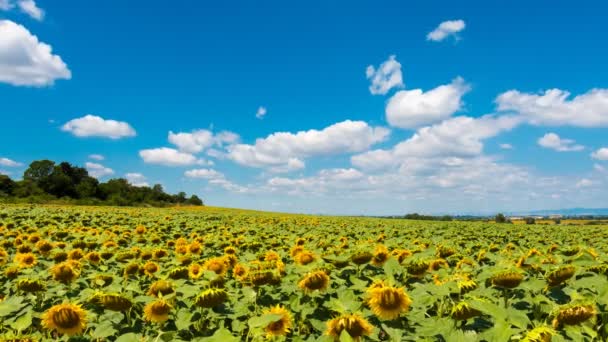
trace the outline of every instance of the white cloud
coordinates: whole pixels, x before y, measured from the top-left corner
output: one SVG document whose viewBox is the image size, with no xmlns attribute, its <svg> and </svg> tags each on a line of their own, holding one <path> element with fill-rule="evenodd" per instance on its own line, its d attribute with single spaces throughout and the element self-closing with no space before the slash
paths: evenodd
<svg viewBox="0 0 608 342">
<path fill-rule="evenodd" d="M 211 169 L 192 169 L 194 170 L 189 170 L 184 173 L 186 177 L 191 178 L 213 179 L 220 179 L 225 178 L 223 174 L 215 170 Z"/>
<path fill-rule="evenodd" d="M 317 156 L 324 156 L 358 152 L 366 150 L 372 145 L 386 139 L 390 132 L 387 128 L 379 127 L 371 127 L 362 121 L 353 121 L 347 120 L 327 127 L 321 130 L 314 129 L 295 133 L 281 132 L 274 133 L 264 138 L 257 139 L 254 145 L 244 144 L 228 145 L 228 158 L 241 165 L 263 168 L 300 168 L 304 166 L 303 158 Z"/>
<path fill-rule="evenodd" d="M 601 165 L 596 163 L 596 164 L 593 165 L 594 169 L 595 170 L 602 173 L 606 172 L 606 168 L 605 167 Z"/>
<path fill-rule="evenodd" d="M 88 114 L 80 118 L 73 119 L 66 123 L 61 127 L 62 131 L 68 132 L 78 137 L 104 137 L 112 139 L 119 139 L 125 137 L 131 137 L 136 135 L 135 131 L 127 122 L 123 122 L 112 120 L 107 120 L 97 116 Z"/>
<path fill-rule="evenodd" d="M 496 99 L 497 107 L 499 111 L 510 111 L 518 113 L 527 119 L 531 124 L 538 125 L 560 126 L 565 125 L 583 127 L 608 127 L 608 89 L 594 89 L 590 90 L 586 93 L 579 95 L 569 100 L 571 94 L 567 91 L 556 89 L 551 89 L 539 94 L 523 93 L 516 90 L 511 90 L 501 94 Z"/>
<path fill-rule="evenodd" d="M 505 150 L 509 150 L 513 149 L 513 146 L 511 144 L 505 143 L 503 143 L 499 145 L 500 148 Z"/>
<path fill-rule="evenodd" d="M 96 160 L 98 161 L 102 161 L 106 158 L 103 155 L 99 154 L 91 154 L 87 157 L 90 159 Z"/>
<path fill-rule="evenodd" d="M 351 161 L 355 166 L 365 169 L 380 169 L 400 164 L 405 158 L 423 158 L 453 156 L 461 156 L 468 157 L 480 155 L 483 151 L 483 140 L 493 137 L 502 132 L 510 130 L 518 125 L 522 121 L 516 116 L 497 116 L 487 115 L 479 118 L 474 118 L 463 116 L 451 118 L 435 125 L 421 128 L 410 138 L 399 143 L 390 150 L 372 150 L 352 157 Z"/>
<path fill-rule="evenodd" d="M 583 150 L 585 147 L 581 145 L 576 144 L 574 140 L 568 139 L 564 139 L 560 138 L 557 134 L 553 133 L 547 133 L 537 141 L 540 146 L 560 152 L 564 152 L 579 151 Z"/>
<path fill-rule="evenodd" d="M 608 148 L 606 147 L 602 148 L 601 148 L 591 154 L 591 158 L 604 161 L 608 160 Z"/>
<path fill-rule="evenodd" d="M 86 162 L 85 164 L 85 168 L 86 168 L 88 172 L 92 177 L 99 178 L 114 174 L 114 171 L 110 168 L 104 166 L 98 163 Z"/>
<path fill-rule="evenodd" d="M 589 187 L 593 185 L 594 184 L 593 181 L 592 181 L 588 179 L 584 178 L 582 179 L 576 183 L 576 187 L 579 188 Z"/>
<path fill-rule="evenodd" d="M 401 69 L 401 64 L 396 59 L 396 55 L 392 55 L 376 69 L 373 65 L 369 65 L 366 70 L 366 76 L 371 82 L 369 89 L 372 95 L 383 95 L 393 88 L 401 88 L 404 86 Z"/>
<path fill-rule="evenodd" d="M 257 111 L 256 114 L 256 118 L 261 119 L 267 114 L 267 110 L 266 107 L 260 106 Z"/>
<path fill-rule="evenodd" d="M 163 147 L 161 148 L 139 150 L 139 154 L 145 163 L 162 165 L 169 166 L 185 166 L 197 164 L 197 163 L 202 164 L 205 162 L 197 159 L 194 155 L 187 153 L 181 152 L 177 150 L 172 148 Z"/>
<path fill-rule="evenodd" d="M 127 173 L 126 175 L 125 173 L 125 178 L 131 185 L 139 187 L 148 187 L 149 185 L 144 175 L 140 173 Z"/>
<path fill-rule="evenodd" d="M 386 107 L 386 118 L 390 125 L 401 128 L 415 128 L 441 121 L 448 118 L 457 111 L 461 110 L 463 103 L 461 99 L 471 88 L 466 84 L 462 78 L 458 77 L 449 84 L 439 86 L 426 92 L 421 89 L 406 90 L 402 90 L 394 94 L 390 99 Z"/>
<path fill-rule="evenodd" d="M 13 8 L 14 6 L 11 2 L 10 0 L 0 0 L 0 10 L 7 11 Z"/>
<path fill-rule="evenodd" d="M 182 132 L 177 133 L 169 132 L 168 141 L 172 144 L 178 147 L 181 152 L 192 153 L 198 153 L 212 146 L 222 146 L 226 144 L 233 144 L 239 141 L 240 138 L 238 134 L 227 131 L 222 131 L 214 135 L 210 130 L 200 129 L 199 130 L 195 130 L 190 133 Z"/>
<path fill-rule="evenodd" d="M 21 11 L 27 14 L 34 19 L 41 21 L 44 17 L 44 11 L 36 5 L 35 1 L 33 0 L 19 0 L 17 3 Z"/>
<path fill-rule="evenodd" d="M 6 83 L 17 86 L 45 86 L 52 85 L 56 79 L 71 79 L 71 73 L 67 66 L 63 61 L 60 56 L 52 54 L 52 46 L 41 42 L 24 27 L 9 20 L 0 20 L 0 82 Z"/>
<path fill-rule="evenodd" d="M 462 20 L 449 20 L 441 23 L 437 26 L 434 30 L 427 34 L 427 40 L 436 41 L 442 41 L 448 37 L 452 36 L 458 39 L 458 33 L 464 30 L 466 26 L 465 22 Z"/>
<path fill-rule="evenodd" d="M 11 167 L 18 167 L 23 165 L 23 164 L 7 158 L 0 158 L 0 166 Z"/>
</svg>

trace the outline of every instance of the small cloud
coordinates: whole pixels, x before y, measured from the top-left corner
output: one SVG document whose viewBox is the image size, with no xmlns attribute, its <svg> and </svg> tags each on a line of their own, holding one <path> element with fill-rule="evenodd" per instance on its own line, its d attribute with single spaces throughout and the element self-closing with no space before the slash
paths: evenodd
<svg viewBox="0 0 608 342">
<path fill-rule="evenodd" d="M 103 155 L 99 154 L 92 154 L 87 157 L 90 159 L 91 159 L 99 161 L 103 161 L 105 158 Z"/>
<path fill-rule="evenodd" d="M 448 20 L 450 21 L 445 21 L 439 24 L 434 30 L 427 34 L 427 40 L 439 42 L 451 36 L 458 40 L 459 38 L 457 34 L 465 29 L 466 25 L 463 20 Z"/>
<path fill-rule="evenodd" d="M 162 147 L 163 148 L 148 149 L 142 150 L 138 153 L 145 163 L 162 165 L 169 166 L 185 166 L 192 165 L 196 164 L 200 162 L 195 156 L 189 153 L 184 153 L 172 148 Z"/>
<path fill-rule="evenodd" d="M 85 166 L 88 172 L 91 176 L 96 178 L 100 178 L 114 174 L 114 171 L 110 168 L 109 168 L 97 163 L 87 162 L 86 161 Z"/>
<path fill-rule="evenodd" d="M 575 141 L 570 139 L 564 139 L 560 138 L 557 134 L 553 133 L 548 133 L 539 139 L 538 138 L 538 143 L 540 146 L 560 152 L 565 152 L 580 151 L 584 149 L 585 147 L 581 145 L 575 144 Z"/>
<path fill-rule="evenodd" d="M 376 95 L 385 95 L 391 88 L 403 88 L 404 86 L 401 68 L 401 64 L 396 59 L 396 55 L 392 55 L 376 69 L 373 65 L 369 65 L 366 70 L 366 76 L 371 82 L 369 89 L 371 94 Z"/>
<path fill-rule="evenodd" d="M 126 137 L 131 137 L 136 135 L 135 131 L 127 122 L 123 122 L 112 120 L 106 120 L 101 117 L 89 114 L 79 118 L 73 119 L 64 124 L 61 129 L 63 131 L 68 132 L 77 137 L 103 137 L 113 139 L 118 139 Z"/>
<path fill-rule="evenodd" d="M 266 107 L 260 106 L 257 111 L 256 114 L 256 118 L 261 119 L 263 119 L 266 114 L 267 114 L 267 110 Z"/>
<path fill-rule="evenodd" d="M 17 4 L 20 10 L 28 15 L 32 18 L 37 20 L 40 21 L 43 19 L 45 14 L 43 10 L 37 6 L 34 0 L 19 0 Z"/>
<path fill-rule="evenodd" d="M 606 172 L 606 168 L 603 166 L 599 164 L 594 164 L 594 170 L 595 170 L 602 173 Z"/>
<path fill-rule="evenodd" d="M 0 158 L 0 164 L 1 166 L 10 167 L 18 167 L 23 165 L 22 163 L 6 158 Z"/>
<path fill-rule="evenodd" d="M 601 148 L 591 154 L 591 157 L 594 159 L 604 161 L 608 160 L 608 148 L 604 147 L 605 148 Z"/>
<path fill-rule="evenodd" d="M 505 150 L 509 150 L 513 149 L 513 146 L 512 145 L 507 143 L 504 143 L 499 145 L 500 148 Z"/>
<path fill-rule="evenodd" d="M 584 178 L 577 182 L 576 187 L 579 188 L 589 187 L 593 185 L 593 182 L 591 180 Z"/>
<path fill-rule="evenodd" d="M 127 173 L 126 175 L 125 173 L 125 178 L 131 185 L 139 187 L 148 187 L 149 185 L 146 178 L 143 174 L 139 173 Z"/>
</svg>

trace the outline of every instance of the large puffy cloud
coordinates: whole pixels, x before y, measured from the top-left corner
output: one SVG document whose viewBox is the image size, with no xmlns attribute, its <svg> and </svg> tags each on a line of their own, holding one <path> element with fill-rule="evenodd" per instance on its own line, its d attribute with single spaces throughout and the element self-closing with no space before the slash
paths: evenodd
<svg viewBox="0 0 608 342">
<path fill-rule="evenodd" d="M 608 127 L 608 89 L 594 89 L 570 99 L 570 92 L 558 89 L 551 89 L 539 94 L 529 93 L 525 93 L 515 90 L 511 90 L 501 94 L 496 99 L 497 107 L 499 111 L 512 111 L 526 118 L 531 124 L 538 125 L 560 126 L 565 125 L 583 127 Z"/>
<path fill-rule="evenodd" d="M 366 76 L 371 82 L 369 89 L 372 95 L 384 95 L 391 89 L 396 87 L 398 88 L 404 86 L 400 63 L 396 59 L 396 55 L 392 55 L 376 69 L 373 65 L 369 65 L 366 70 Z"/>
<path fill-rule="evenodd" d="M 552 133 L 547 133 L 542 137 L 538 139 L 538 144 L 545 148 L 552 149 L 559 152 L 563 152 L 580 151 L 584 149 L 585 147 L 581 145 L 576 144 L 574 140 L 560 138 L 558 134 Z"/>
<path fill-rule="evenodd" d="M 210 130 L 201 129 L 190 132 L 181 132 L 175 133 L 170 131 L 168 135 L 168 141 L 172 144 L 178 147 L 180 151 L 188 153 L 198 153 L 214 145 L 219 146 L 236 143 L 241 138 L 235 133 L 227 131 L 222 131 L 214 135 Z"/>
<path fill-rule="evenodd" d="M 400 164 L 403 159 L 415 157 L 422 158 L 450 156 L 476 156 L 481 154 L 483 150 L 483 140 L 493 137 L 502 132 L 510 130 L 517 126 L 522 120 L 515 116 L 499 116 L 487 115 L 480 118 L 474 118 L 463 116 L 453 118 L 434 125 L 421 128 L 410 138 L 399 143 L 390 150 L 372 150 L 352 157 L 351 162 L 356 166 L 366 169 L 379 169 Z"/>
<path fill-rule="evenodd" d="M 89 162 L 85 162 L 85 166 L 88 172 L 92 177 L 99 178 L 114 174 L 114 171 L 110 168 L 104 166 L 104 165 L 97 163 Z"/>
<path fill-rule="evenodd" d="M 145 163 L 162 165 L 169 166 L 186 166 L 204 162 L 197 159 L 194 155 L 187 153 L 181 152 L 175 149 L 164 147 L 160 148 L 146 149 L 139 151 L 139 154 Z"/>
<path fill-rule="evenodd" d="M 601 148 L 596 151 L 593 152 L 591 156 L 594 159 L 605 161 L 608 161 L 608 148 L 606 147 L 602 148 Z"/>
<path fill-rule="evenodd" d="M 89 114 L 79 118 L 73 119 L 64 124 L 61 129 L 66 132 L 68 132 L 78 137 L 103 137 L 113 139 L 119 139 L 125 137 L 131 137 L 136 135 L 135 131 L 128 123 L 114 120 L 106 120 L 101 117 Z"/>
<path fill-rule="evenodd" d="M 1 159 L 0 157 L 0 166 L 11 167 L 18 167 L 23 165 L 22 163 L 11 160 L 12 159 L 2 157 Z"/>
<path fill-rule="evenodd" d="M 441 23 L 432 31 L 427 34 L 427 40 L 434 41 L 441 41 L 451 36 L 458 38 L 457 34 L 465 29 L 466 25 L 463 20 L 449 20 Z"/>
<path fill-rule="evenodd" d="M 281 132 L 274 133 L 265 138 L 256 140 L 255 144 L 236 144 L 228 146 L 228 158 L 239 164 L 252 167 L 267 168 L 279 168 L 296 169 L 304 167 L 303 159 L 315 156 L 322 156 L 360 152 L 366 150 L 371 146 L 386 139 L 390 132 L 387 128 L 373 127 L 364 122 L 347 120 L 327 127 L 321 130 L 314 129 L 295 133 Z"/>
<path fill-rule="evenodd" d="M 0 20 L 0 82 L 6 83 L 17 86 L 45 86 L 52 85 L 56 79 L 71 79 L 71 72 L 60 56 L 52 54 L 52 46 L 39 41 L 37 37 L 33 35 L 23 26 L 8 20 Z"/>
<path fill-rule="evenodd" d="M 425 92 L 421 89 L 406 90 L 402 90 L 394 94 L 390 99 L 386 107 L 386 118 L 390 125 L 401 128 L 415 128 L 441 121 L 448 118 L 462 108 L 463 103 L 461 99 L 463 95 L 469 91 L 470 87 L 466 84 L 462 78 L 458 77 L 449 84 L 439 86 L 435 88 Z"/>
</svg>

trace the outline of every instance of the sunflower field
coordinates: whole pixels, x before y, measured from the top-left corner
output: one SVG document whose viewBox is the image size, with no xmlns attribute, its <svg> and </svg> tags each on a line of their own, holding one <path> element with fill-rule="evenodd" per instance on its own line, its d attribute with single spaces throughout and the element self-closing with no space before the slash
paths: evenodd
<svg viewBox="0 0 608 342">
<path fill-rule="evenodd" d="M 606 341 L 608 337 L 608 226 L 511 225 L 477 222 L 438 222 L 369 218 L 325 217 L 265 213 L 214 208 L 118 208 L 20 205 L 0 207 L 0 341 L 267 341 Z"/>
</svg>

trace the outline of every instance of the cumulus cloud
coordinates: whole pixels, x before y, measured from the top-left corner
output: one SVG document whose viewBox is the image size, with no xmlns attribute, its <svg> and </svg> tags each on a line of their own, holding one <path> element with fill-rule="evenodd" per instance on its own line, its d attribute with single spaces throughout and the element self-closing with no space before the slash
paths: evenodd
<svg viewBox="0 0 608 342">
<path fill-rule="evenodd" d="M 34 19 L 41 21 L 44 17 L 44 11 L 36 5 L 36 4 L 34 0 L 18 0 L 17 4 L 21 11 L 25 13 Z"/>
<path fill-rule="evenodd" d="M 223 174 L 213 169 L 192 169 L 194 170 L 189 170 L 184 173 L 186 177 L 191 178 L 213 179 L 217 179 L 224 178 Z"/>
<path fill-rule="evenodd" d="M 256 114 L 256 118 L 261 119 L 267 114 L 267 110 L 266 107 L 260 106 L 257 111 Z"/>
<path fill-rule="evenodd" d="M 515 90 L 511 90 L 501 94 L 496 98 L 497 108 L 500 111 L 511 111 L 523 116 L 532 124 L 539 125 L 560 126 L 565 125 L 581 127 L 608 127 L 608 89 L 594 89 L 570 99 L 570 92 L 558 89 L 551 89 L 539 94 L 529 93 L 525 93 Z"/>
<path fill-rule="evenodd" d="M 1 159 L 0 157 L 0 166 L 11 167 L 18 167 L 23 165 L 23 164 L 7 158 L 2 157 Z"/>
<path fill-rule="evenodd" d="M 576 187 L 579 188 L 589 187 L 593 185 L 594 185 L 593 181 L 592 181 L 588 179 L 584 178 L 582 179 L 576 183 Z"/>
<path fill-rule="evenodd" d="M 146 178 L 143 174 L 139 173 L 127 173 L 126 175 L 125 173 L 125 178 L 130 184 L 134 186 L 143 187 L 143 186 L 148 187 L 149 185 Z"/>
<path fill-rule="evenodd" d="M 68 132 L 78 137 L 103 137 L 113 139 L 118 139 L 126 137 L 131 137 L 136 135 L 135 131 L 127 122 L 123 122 L 112 120 L 107 120 L 95 115 L 88 114 L 82 117 L 70 120 L 61 127 L 62 131 Z"/>
<path fill-rule="evenodd" d="M 511 144 L 505 143 L 503 143 L 499 145 L 500 148 L 505 150 L 509 150 L 513 149 L 513 146 Z"/>
<path fill-rule="evenodd" d="M 366 70 L 366 77 L 370 80 L 371 84 L 369 88 L 371 94 L 378 95 L 384 95 L 393 88 L 401 88 L 404 86 L 401 69 L 401 64 L 396 59 L 396 55 L 392 55 L 376 69 L 373 65 L 369 65 Z"/>
<path fill-rule="evenodd" d="M 197 164 L 205 164 L 206 162 L 198 159 L 193 155 L 189 153 L 184 153 L 172 148 L 162 147 L 163 148 L 146 149 L 139 151 L 139 154 L 145 163 L 162 165 L 169 166 L 185 166 Z"/>
<path fill-rule="evenodd" d="M 421 128 L 410 138 L 399 143 L 389 150 L 373 150 L 351 157 L 351 161 L 355 166 L 366 169 L 380 169 L 397 165 L 405 158 L 417 157 L 422 158 L 452 156 L 477 156 L 483 152 L 483 141 L 497 135 L 502 132 L 510 130 L 520 124 L 521 120 L 515 116 L 499 116 L 487 115 L 479 118 L 475 118 L 463 116 L 455 117 L 434 125 Z"/>
<path fill-rule="evenodd" d="M 441 41 L 449 37 L 453 37 L 457 39 L 459 38 L 457 34 L 465 29 L 466 25 L 463 20 L 449 20 L 441 23 L 432 31 L 427 34 L 427 40 L 434 41 Z"/>
<path fill-rule="evenodd" d="M 226 144 L 233 144 L 239 141 L 240 137 L 235 133 L 227 131 L 222 131 L 214 135 L 210 130 L 201 129 L 190 132 L 184 132 L 174 133 L 170 130 L 168 137 L 168 141 L 172 144 L 178 147 L 181 152 L 192 153 L 198 153 L 212 146 L 222 146 Z"/>
<path fill-rule="evenodd" d="M 110 168 L 104 166 L 104 165 L 97 163 L 90 162 L 86 162 L 85 167 L 90 175 L 93 177 L 97 178 L 101 178 L 110 175 L 114 174 L 114 171 Z"/>
<path fill-rule="evenodd" d="M 37 37 L 33 35 L 23 26 L 8 20 L 0 20 L 0 82 L 7 83 L 16 86 L 46 86 L 51 85 L 58 79 L 71 79 L 71 72 L 60 56 L 52 54 L 52 46 L 39 41 Z"/>
<path fill-rule="evenodd" d="M 593 152 L 591 155 L 592 158 L 597 160 L 606 161 L 608 160 L 608 148 L 604 147 Z"/>
<path fill-rule="evenodd" d="M 547 133 L 537 141 L 540 146 L 560 152 L 564 152 L 579 151 L 583 150 L 585 147 L 581 145 L 576 144 L 574 140 L 568 139 L 564 139 L 560 138 L 557 134 L 553 133 Z"/>
<path fill-rule="evenodd" d="M 103 161 L 105 158 L 103 155 L 99 154 L 91 154 L 87 157 L 89 157 L 89 159 L 91 159 L 99 161 Z"/>
<path fill-rule="evenodd" d="M 312 129 L 307 131 L 301 131 L 296 133 L 282 132 L 273 133 L 265 138 L 257 139 L 254 145 L 244 144 L 234 144 L 227 147 L 228 152 L 227 157 L 240 165 L 262 168 L 286 168 L 296 169 L 304 167 L 303 159 L 315 156 L 324 156 L 360 152 L 379 142 L 384 141 L 390 133 L 388 129 L 381 127 L 370 127 L 366 122 L 347 120 L 327 127 L 321 130 Z"/>
<path fill-rule="evenodd" d="M 390 125 L 395 127 L 411 129 L 438 122 L 448 118 L 462 108 L 463 104 L 461 97 L 470 90 L 470 87 L 462 78 L 458 77 L 449 84 L 439 86 L 426 92 L 421 89 L 405 90 L 398 91 L 390 99 L 386 107 L 386 118 Z"/>
</svg>

